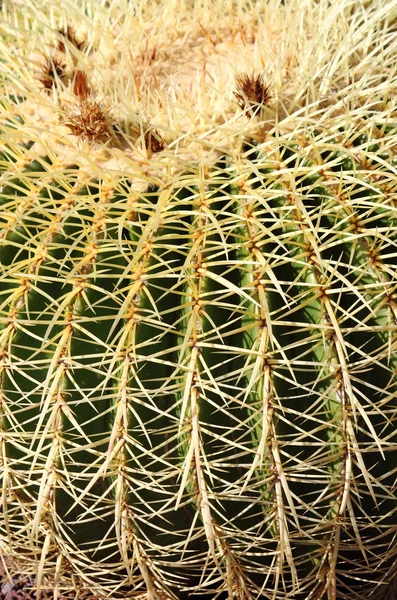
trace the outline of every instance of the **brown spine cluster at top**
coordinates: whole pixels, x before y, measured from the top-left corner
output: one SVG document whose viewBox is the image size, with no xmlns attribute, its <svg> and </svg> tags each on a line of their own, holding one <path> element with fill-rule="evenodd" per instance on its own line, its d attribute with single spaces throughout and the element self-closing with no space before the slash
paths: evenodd
<svg viewBox="0 0 397 600">
<path fill-rule="evenodd" d="M 73 87 L 73 92 L 78 98 L 82 99 L 87 98 L 90 94 L 90 88 L 87 80 L 87 76 L 85 72 L 81 70 L 77 70 L 72 73 Z"/>
<path fill-rule="evenodd" d="M 72 89 L 74 94 L 78 100 L 78 104 L 70 110 L 68 115 L 63 121 L 73 134 L 93 142 L 101 140 L 107 140 L 110 136 L 110 129 L 113 124 L 112 120 L 105 112 L 101 105 L 92 95 L 91 89 L 88 82 L 86 73 L 81 70 L 75 70 L 72 75 L 73 86 Z"/>
<path fill-rule="evenodd" d="M 56 32 L 60 38 L 51 56 L 47 57 L 38 78 L 48 91 L 56 86 L 57 78 L 64 78 L 71 83 L 71 91 L 76 98 L 74 102 L 61 106 L 63 113 L 62 123 L 75 135 L 91 142 L 102 141 L 109 141 L 118 129 L 117 125 L 105 111 L 101 103 L 96 100 L 95 95 L 88 82 L 87 74 L 82 69 L 76 69 L 66 74 L 66 42 L 82 51 L 87 44 L 77 39 L 75 31 L 71 25 L 67 25 L 64 29 L 60 29 Z M 149 153 L 161 152 L 165 146 L 164 140 L 156 129 L 148 128 L 144 133 L 144 143 Z"/>
<path fill-rule="evenodd" d="M 42 84 L 46 90 L 50 90 L 55 84 L 57 78 L 62 78 L 65 74 L 66 64 L 62 57 L 57 56 L 56 54 L 52 54 L 51 56 L 47 56 L 42 66 L 40 74 L 38 75 L 38 79 Z"/>
<path fill-rule="evenodd" d="M 68 115 L 63 121 L 64 125 L 68 127 L 73 134 L 77 136 L 92 142 L 109 139 L 110 135 L 110 129 L 113 123 L 112 119 L 106 114 L 100 103 L 89 96 L 80 99 L 78 105 L 74 109 L 70 110 Z"/>
<path fill-rule="evenodd" d="M 67 25 L 64 29 L 60 29 L 57 33 L 61 38 L 58 42 L 57 47 L 53 49 L 52 54 L 46 57 L 37 78 L 42 84 L 46 90 L 51 90 L 56 84 L 57 78 L 62 78 L 66 76 L 66 66 L 65 54 L 66 48 L 65 44 L 66 40 L 73 46 L 79 50 L 83 50 L 86 45 L 85 42 L 77 39 L 75 31 L 71 25 Z M 79 89 L 83 89 L 81 85 Z"/>
<path fill-rule="evenodd" d="M 259 114 L 262 107 L 263 107 L 269 103 L 271 99 L 270 90 L 270 86 L 262 74 L 253 72 L 252 74 L 242 73 L 236 76 L 235 81 L 235 86 L 234 95 L 238 103 L 242 110 L 247 110 L 248 116 L 255 116 Z"/>
<path fill-rule="evenodd" d="M 66 51 L 65 42 L 66 40 L 73 46 L 80 51 L 84 49 L 85 45 L 85 42 L 77 39 L 76 34 L 74 29 L 71 25 L 67 25 L 64 29 L 59 29 L 58 32 L 60 39 L 58 42 L 58 50 L 62 52 Z"/>
<path fill-rule="evenodd" d="M 154 153 L 160 152 L 164 149 L 165 145 L 164 140 L 156 129 L 150 129 L 145 132 L 144 136 L 145 146 Z"/>
</svg>

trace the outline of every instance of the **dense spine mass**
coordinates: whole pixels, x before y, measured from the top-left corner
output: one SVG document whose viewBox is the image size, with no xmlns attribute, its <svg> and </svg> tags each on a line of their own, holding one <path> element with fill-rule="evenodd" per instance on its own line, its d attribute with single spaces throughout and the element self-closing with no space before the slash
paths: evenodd
<svg viewBox="0 0 397 600">
<path fill-rule="evenodd" d="M 1 102 L 0 209 L 0 449 L 2 508 L 0 526 L 7 566 L 13 559 L 34 576 L 36 588 L 78 589 L 79 597 L 177 599 L 207 594 L 209 598 L 293 600 L 393 600 L 396 588 L 397 334 L 396 274 L 397 256 L 397 119 L 389 104 L 331 112 L 329 119 L 286 115 L 284 125 L 264 113 L 272 95 L 266 79 L 245 73 L 237 77 L 237 99 L 249 122 L 229 144 L 214 142 L 206 155 L 204 138 L 198 138 L 196 155 L 168 148 L 166 139 L 145 121 L 115 122 L 92 91 L 82 70 L 75 69 L 69 81 L 75 97 L 73 111 L 59 116 L 64 129 L 54 145 L 40 143 L 40 134 L 27 122 L 30 97 L 6 94 Z M 58 52 L 76 55 L 88 46 L 69 26 L 58 29 Z M 54 57 L 38 79 L 44 95 L 61 94 L 61 74 Z M 128 155 L 125 145 L 130 138 L 143 150 L 124 164 L 101 164 L 97 148 L 117 160 Z M 64 162 L 72 134 L 79 137 L 74 161 Z M 82 105 L 96 109 L 87 126 Z M 57 110 L 66 110 L 66 103 L 56 98 Z"/>
</svg>

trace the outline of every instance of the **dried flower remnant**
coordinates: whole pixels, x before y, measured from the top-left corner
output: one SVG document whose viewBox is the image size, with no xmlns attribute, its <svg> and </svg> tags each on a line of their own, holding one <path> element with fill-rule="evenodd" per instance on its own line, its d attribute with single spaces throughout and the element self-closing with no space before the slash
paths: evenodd
<svg viewBox="0 0 397 600">
<path fill-rule="evenodd" d="M 157 130 L 153 129 L 150 129 L 145 132 L 144 137 L 145 145 L 147 149 L 154 153 L 160 152 L 165 148 L 165 144 L 163 139 Z"/>
<path fill-rule="evenodd" d="M 69 128 L 73 134 L 87 140 L 92 142 L 104 140 L 110 137 L 110 128 L 112 124 L 112 120 L 104 111 L 99 102 L 94 100 L 89 97 L 86 97 L 80 100 L 79 104 L 71 109 L 67 117 L 63 120 L 63 124 Z"/>
<path fill-rule="evenodd" d="M 48 91 L 55 85 L 56 79 L 64 76 L 66 65 L 64 60 L 56 55 L 47 56 L 41 70 L 41 72 L 38 77 L 38 79 L 43 85 Z"/>
<path fill-rule="evenodd" d="M 81 99 L 87 98 L 90 94 L 90 89 L 85 72 L 81 70 L 77 70 L 72 74 L 73 84 L 73 91 L 74 95 L 75 95 Z"/>
<path fill-rule="evenodd" d="M 58 42 L 58 50 L 64 53 L 66 49 L 65 44 L 65 40 L 68 40 L 75 48 L 79 50 L 83 50 L 85 45 L 85 41 L 80 41 L 77 39 L 75 31 L 71 25 L 67 25 L 64 29 L 59 29 L 58 34 L 62 37 Z"/>
<path fill-rule="evenodd" d="M 234 95 L 238 103 L 242 110 L 247 110 L 249 116 L 257 116 L 263 106 L 267 105 L 271 99 L 270 90 L 270 85 L 266 82 L 264 77 L 262 74 L 254 73 L 251 74 L 243 73 L 236 76 L 235 80 L 236 84 Z"/>
</svg>

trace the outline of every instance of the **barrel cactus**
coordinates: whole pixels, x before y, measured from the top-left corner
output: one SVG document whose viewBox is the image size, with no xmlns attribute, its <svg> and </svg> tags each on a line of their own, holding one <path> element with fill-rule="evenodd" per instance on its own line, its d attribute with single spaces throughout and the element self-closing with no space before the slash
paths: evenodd
<svg viewBox="0 0 397 600">
<path fill-rule="evenodd" d="M 395 599 L 397 588 L 397 399 L 397 222 L 396 5 L 394 1 L 269 0 L 262 2 L 105 2 L 96 0 L 4 2 L 1 10 L 0 191 L 0 367 L 1 555 L 10 578 L 17 571 L 31 575 L 37 598 L 52 587 L 56 599 L 75 589 L 75 598 L 185 599 L 191 597 L 288 600 Z"/>
</svg>

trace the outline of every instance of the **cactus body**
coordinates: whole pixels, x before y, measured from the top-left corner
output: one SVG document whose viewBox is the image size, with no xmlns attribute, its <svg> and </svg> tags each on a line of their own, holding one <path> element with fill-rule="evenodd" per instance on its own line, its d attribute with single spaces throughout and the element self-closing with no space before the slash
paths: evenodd
<svg viewBox="0 0 397 600">
<path fill-rule="evenodd" d="M 10 554 L 34 570 L 41 588 L 54 576 L 58 586 L 67 588 L 68 578 L 101 597 L 182 598 L 194 593 L 211 597 L 295 599 L 392 598 L 396 571 L 396 461 L 397 369 L 396 238 L 397 127 L 388 101 L 378 106 L 331 112 L 326 120 L 285 116 L 283 128 L 273 115 L 259 123 L 257 113 L 229 146 L 214 142 L 209 153 L 192 156 L 163 148 L 157 133 L 148 134 L 140 120 L 137 134 L 146 158 L 123 167 L 100 163 L 98 147 L 117 159 L 124 153 L 117 124 L 104 125 L 105 139 L 91 139 L 70 156 L 58 145 L 40 144 L 40 135 L 26 121 L 29 94 L 4 99 L 2 124 L 0 256 L 0 408 L 3 509 L 0 525 Z M 91 102 L 80 77 L 79 87 L 72 83 L 81 106 Z M 83 135 L 69 112 L 65 136 Z M 52 66 L 49 78 L 62 74 Z"/>
</svg>

